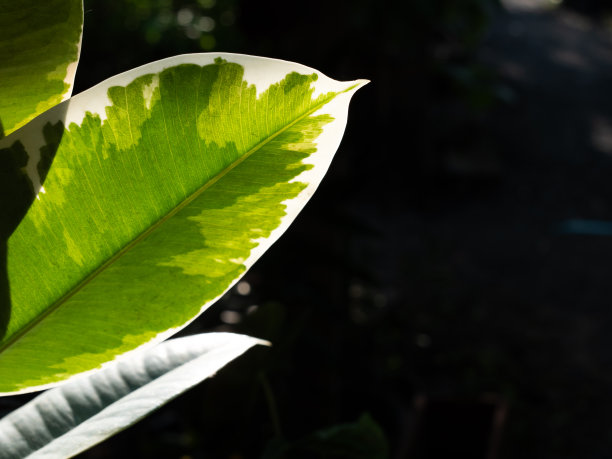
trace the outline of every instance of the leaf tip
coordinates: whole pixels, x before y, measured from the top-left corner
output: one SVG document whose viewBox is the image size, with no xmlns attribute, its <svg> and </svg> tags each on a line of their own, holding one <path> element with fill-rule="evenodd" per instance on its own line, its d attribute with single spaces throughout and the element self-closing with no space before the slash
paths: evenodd
<svg viewBox="0 0 612 459">
<path fill-rule="evenodd" d="M 353 94 L 358 90 L 367 84 L 370 83 L 370 80 L 364 79 L 360 79 L 348 82 L 345 83 L 349 86 L 341 92 L 348 93 Z"/>
<path fill-rule="evenodd" d="M 255 345 L 261 345 L 269 347 L 271 347 L 274 345 L 270 341 L 262 339 L 255 339 Z"/>
</svg>

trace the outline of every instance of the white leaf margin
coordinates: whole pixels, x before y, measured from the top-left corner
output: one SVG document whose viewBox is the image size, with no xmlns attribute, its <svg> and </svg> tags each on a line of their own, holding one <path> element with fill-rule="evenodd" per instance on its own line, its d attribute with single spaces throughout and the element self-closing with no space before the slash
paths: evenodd
<svg viewBox="0 0 612 459">
<path fill-rule="evenodd" d="M 0 459 L 42 458 L 53 459 L 72 457 L 137 422 L 151 412 L 205 379 L 214 375 L 217 371 L 252 347 L 259 344 L 270 345 L 265 341 L 243 335 L 228 333 L 207 333 L 169 340 L 145 351 L 138 352 L 100 371 L 76 378 L 68 383 L 43 393 L 22 407 L 0 419 Z"/>
<path fill-rule="evenodd" d="M 313 99 L 324 93 L 333 92 L 339 93 L 333 98 L 309 116 L 329 115 L 334 119 L 325 125 L 315 142 L 317 150 L 304 160 L 304 164 L 312 164 L 312 168 L 304 171 L 291 181 L 305 183 L 306 187 L 295 197 L 282 202 L 286 208 L 280 224 L 268 237 L 252 240 L 257 244 L 244 262 L 245 271 L 230 283 L 223 293 L 202 305 L 198 313 L 182 325 L 159 333 L 147 342 L 130 351 L 116 355 L 114 359 L 103 363 L 100 367 L 70 376 L 61 381 L 34 386 L 11 392 L 0 392 L 0 396 L 21 394 L 48 389 L 67 383 L 83 375 L 90 375 L 113 365 L 132 354 L 152 347 L 166 340 L 187 326 L 235 285 L 253 265 L 284 233 L 315 192 L 327 171 L 340 144 L 347 124 L 349 103 L 356 91 L 367 84 L 370 80 L 337 81 L 314 69 L 304 65 L 284 60 L 241 54 L 215 52 L 179 55 L 149 63 L 112 77 L 44 112 L 26 125 L 0 140 L 0 149 L 8 147 L 18 140 L 22 143 L 29 157 L 26 171 L 31 179 L 35 190 L 44 192 L 37 169 L 40 158 L 40 149 L 44 146 L 43 127 L 48 123 L 62 122 L 67 130 L 71 123 L 81 124 L 87 113 L 98 115 L 102 120 L 106 119 L 106 108 L 112 104 L 108 97 L 108 88 L 115 86 L 126 86 L 140 76 L 159 73 L 166 69 L 183 64 L 210 65 L 218 58 L 241 65 L 244 69 L 243 79 L 250 85 L 255 85 L 258 96 L 273 84 L 282 80 L 290 73 L 317 74 L 317 79 L 310 84 L 313 89 Z"/>
</svg>

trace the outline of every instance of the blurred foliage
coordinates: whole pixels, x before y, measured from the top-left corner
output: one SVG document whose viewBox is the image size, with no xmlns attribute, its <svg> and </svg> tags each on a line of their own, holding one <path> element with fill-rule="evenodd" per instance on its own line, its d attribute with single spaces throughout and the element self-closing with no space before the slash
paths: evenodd
<svg viewBox="0 0 612 459">
<path fill-rule="evenodd" d="M 85 89 L 102 80 L 122 71 L 162 58 L 178 54 L 201 52 L 223 49 L 239 49 L 244 38 L 236 25 L 237 17 L 239 13 L 238 0 L 126 0 L 111 2 L 100 0 L 84 0 L 85 14 L 83 49 L 77 80 L 77 91 Z"/>
<path fill-rule="evenodd" d="M 360 416 L 358 420 L 352 423 L 340 424 L 315 432 L 292 444 L 274 439 L 270 442 L 262 455 L 262 459 L 312 459 L 316 458 L 335 459 L 385 459 L 389 457 L 388 445 L 384 433 L 378 424 L 367 413 Z"/>
</svg>

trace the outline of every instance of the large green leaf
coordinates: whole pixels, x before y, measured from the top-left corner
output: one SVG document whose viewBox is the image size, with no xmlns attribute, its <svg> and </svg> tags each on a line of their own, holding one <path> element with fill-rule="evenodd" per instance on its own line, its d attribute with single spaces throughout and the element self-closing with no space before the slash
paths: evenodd
<svg viewBox="0 0 612 459">
<path fill-rule="evenodd" d="M 247 336 L 224 333 L 208 333 L 169 340 L 143 352 L 136 353 L 113 366 L 42 393 L 27 404 L 9 414 L 0 420 L 0 459 L 43 458 L 65 458 L 72 457 L 137 422 L 151 412 L 205 379 L 212 376 L 220 369 L 255 345 L 267 343 Z"/>
<path fill-rule="evenodd" d="M 164 340 L 189 322 L 226 291 L 282 233 L 311 196 L 326 171 L 343 134 L 350 97 L 365 81 L 337 82 L 312 69 L 283 61 L 229 54 L 182 55 L 154 63 L 113 78 L 53 108 L 0 142 L 0 187 L 9 187 L 2 208 L 6 216 L 0 219 L 0 234 L 10 234 L 32 200 L 28 213 L 8 241 L 7 269 L 0 264 L 0 300 L 3 304 L 4 335 L 0 341 L 0 392 L 29 391 L 51 385 L 84 371 L 91 370 L 135 348 Z M 35 200 L 32 191 L 45 184 Z M 288 265 L 300 262 L 288 257 Z"/>
<path fill-rule="evenodd" d="M 0 0 L 0 137 L 7 135 L 27 122 L 70 96 L 79 55 L 83 20 L 82 0 Z"/>
</svg>

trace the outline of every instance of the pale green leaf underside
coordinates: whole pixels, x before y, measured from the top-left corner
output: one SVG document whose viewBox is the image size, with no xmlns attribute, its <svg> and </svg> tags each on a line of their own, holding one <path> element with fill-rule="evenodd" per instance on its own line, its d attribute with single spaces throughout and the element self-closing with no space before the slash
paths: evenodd
<svg viewBox="0 0 612 459">
<path fill-rule="evenodd" d="M 204 307 L 224 293 L 283 231 L 312 194 L 328 166 L 343 133 L 350 96 L 363 82 L 338 83 L 309 68 L 285 62 L 239 55 L 184 55 L 141 67 L 67 101 L 0 142 L 0 160 L 12 164 L 14 171 L 24 166 L 24 150 L 30 158 L 29 176 L 17 173 L 10 177 L 21 196 L 44 179 L 44 188 L 8 242 L 8 282 L 11 296 L 5 295 L 5 335 L 0 341 L 0 392 L 25 391 L 61 381 L 77 373 L 90 370 L 134 348 L 169 336 L 203 311 Z M 37 152 L 42 158 L 34 174 L 30 163 Z M 55 149 L 53 164 L 44 178 Z M 288 257 L 288 264 L 300 262 Z"/>
<path fill-rule="evenodd" d="M 0 139 L 3 134 L 7 135 L 38 115 L 70 96 L 79 54 L 83 20 L 82 0 L 0 0 Z"/>
<path fill-rule="evenodd" d="M 149 413 L 215 373 L 256 344 L 266 343 L 248 336 L 225 333 L 210 333 L 169 340 L 141 353 L 137 353 L 106 369 L 74 380 L 69 383 L 45 392 L 0 420 L 0 459 L 43 458 L 68 458 L 77 454 L 137 422 Z"/>
</svg>

